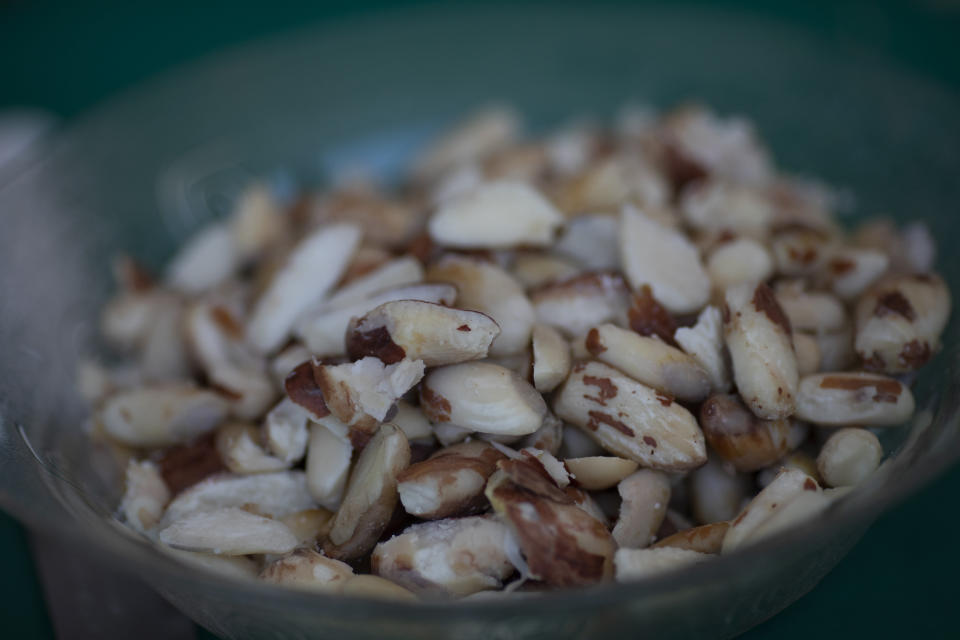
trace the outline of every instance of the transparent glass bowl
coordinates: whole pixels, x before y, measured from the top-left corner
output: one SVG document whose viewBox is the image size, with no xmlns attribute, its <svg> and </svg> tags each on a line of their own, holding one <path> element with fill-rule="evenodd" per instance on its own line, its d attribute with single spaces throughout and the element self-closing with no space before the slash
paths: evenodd
<svg viewBox="0 0 960 640">
<path fill-rule="evenodd" d="M 403 605 L 298 593 L 220 577 L 178 564 L 110 518 L 119 493 L 114 468 L 90 447 L 83 430 L 84 410 L 73 388 L 77 358 L 96 350 L 97 311 L 110 291 L 109 259 L 117 250 L 129 251 L 157 267 L 202 220 L 225 213 L 241 185 L 256 176 L 293 176 L 310 181 L 358 165 L 390 178 L 426 136 L 476 105 L 500 98 L 517 106 L 535 131 L 585 113 L 608 117 L 624 101 L 635 99 L 663 106 L 691 98 L 754 118 L 782 166 L 852 188 L 862 213 L 925 219 L 940 239 L 959 237 L 960 100 L 956 94 L 852 48 L 830 47 L 786 26 L 724 12 L 659 9 L 503 8 L 411 11 L 347 20 L 199 62 L 118 97 L 51 138 L 43 152 L 0 180 L 0 459 L 0 505 L 33 526 L 66 534 L 82 549 L 141 576 L 189 616 L 223 637 L 477 638 L 724 637 L 734 635 L 773 615 L 813 587 L 855 543 L 877 515 L 943 470 L 960 454 L 958 424 L 957 324 L 950 323 L 942 351 L 918 380 L 919 415 L 910 429 L 888 431 L 886 444 L 898 454 L 873 480 L 820 518 L 749 549 L 681 572 L 641 582 L 521 598 L 463 603 Z M 955 288 L 960 276 L 960 254 L 942 242 L 939 268 Z"/>
</svg>

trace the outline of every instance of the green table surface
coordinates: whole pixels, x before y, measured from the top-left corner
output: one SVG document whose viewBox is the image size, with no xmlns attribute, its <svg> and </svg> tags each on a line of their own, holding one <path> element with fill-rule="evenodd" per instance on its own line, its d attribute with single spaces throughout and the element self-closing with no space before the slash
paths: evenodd
<svg viewBox="0 0 960 640">
<path fill-rule="evenodd" d="M 109 96 L 152 75 L 218 49 L 310 23 L 414 2 L 367 0 L 302 3 L 274 0 L 267 7 L 244 1 L 199 3 L 182 0 L 71 2 L 67 0 L 3 0 L 0 7 L 0 107 L 37 106 L 69 119 Z M 781 614 L 745 635 L 750 638 L 872 637 L 960 638 L 955 609 L 955 577 L 960 567 L 953 534 L 960 521 L 953 503 L 960 490 L 960 467 L 947 474 L 912 499 L 879 519 L 861 542 L 817 588 Z M 925 0 L 921 2 L 764 2 L 740 0 L 720 4 L 801 25 L 825 39 L 852 40 L 866 49 L 880 52 L 921 73 L 960 90 L 960 0 Z M 0 577 L 0 628 L 8 638 L 48 638 L 54 636 L 30 555 L 28 535 L 15 521 L 0 512 L 0 551 L 4 555 Z M 214 637 L 200 629 L 197 637 Z"/>
</svg>

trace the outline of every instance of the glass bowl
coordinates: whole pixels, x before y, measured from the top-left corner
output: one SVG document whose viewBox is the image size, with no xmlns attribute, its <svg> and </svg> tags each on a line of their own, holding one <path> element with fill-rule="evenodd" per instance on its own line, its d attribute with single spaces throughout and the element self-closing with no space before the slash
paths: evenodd
<svg viewBox="0 0 960 640">
<path fill-rule="evenodd" d="M 775 614 L 813 587 L 848 551 L 879 513 L 908 496 L 960 456 L 958 420 L 957 322 L 948 326 L 942 351 L 916 382 L 920 409 L 910 429 L 888 430 L 886 445 L 898 453 L 870 482 L 814 521 L 716 561 L 646 581 L 503 600 L 408 605 L 305 594 L 222 577 L 181 565 L 112 519 L 119 492 L 114 468 L 91 447 L 83 430 L 84 408 L 73 387 L 77 359 L 96 350 L 97 311 L 110 291 L 109 258 L 124 249 L 157 267 L 202 221 L 225 213 L 241 187 L 253 177 L 274 176 L 315 181 L 359 165 L 389 180 L 425 137 L 473 107 L 497 99 L 517 105 L 535 131 L 584 114 L 608 116 L 625 101 L 638 100 L 664 106 L 691 98 L 753 118 L 782 166 L 848 187 L 858 198 L 857 212 L 926 220 L 937 238 L 957 237 L 960 221 L 953 213 L 960 198 L 960 100 L 956 94 L 854 48 L 826 44 L 781 24 L 703 8 L 494 8 L 409 10 L 346 20 L 198 62 L 114 99 L 51 138 L 43 152 L 0 179 L 0 462 L 0 504 L 32 526 L 70 536 L 77 548 L 140 576 L 197 622 L 223 637 L 475 638 L 730 637 Z M 960 254 L 942 243 L 938 267 L 954 287 L 960 276 Z"/>
</svg>

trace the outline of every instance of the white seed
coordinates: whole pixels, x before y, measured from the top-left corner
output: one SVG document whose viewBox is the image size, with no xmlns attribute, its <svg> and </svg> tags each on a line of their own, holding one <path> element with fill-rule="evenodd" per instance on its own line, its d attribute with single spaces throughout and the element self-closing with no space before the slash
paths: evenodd
<svg viewBox="0 0 960 640">
<path fill-rule="evenodd" d="M 312 354 L 322 356 L 339 356 L 347 353 L 345 336 L 351 319 L 361 316 L 380 305 L 394 300 L 416 300 L 446 305 L 452 305 L 457 296 L 457 288 L 449 284 L 413 284 L 396 287 L 379 292 L 360 300 L 348 300 L 335 304 L 325 302 L 304 313 L 294 332 L 302 339 Z"/>
<path fill-rule="evenodd" d="M 802 377 L 816 373 L 821 370 L 821 353 L 818 340 L 812 335 L 795 331 L 792 335 L 792 341 L 797 360 L 798 374 Z"/>
<path fill-rule="evenodd" d="M 368 430 L 383 421 L 397 401 L 423 378 L 424 362 L 405 359 L 385 366 L 378 358 L 365 357 L 355 362 L 338 365 L 320 365 L 315 361 L 313 368 L 315 380 L 323 395 L 325 404 L 332 414 L 349 426 Z"/>
<path fill-rule="evenodd" d="M 608 324 L 604 324 L 589 330 L 585 344 L 587 349 L 593 357 L 622 371 L 638 382 L 677 398 L 682 401 L 698 402 L 710 393 L 711 383 L 708 375 L 693 358 L 677 348 L 669 346 L 657 338 L 642 336 L 635 332 Z"/>
<path fill-rule="evenodd" d="M 748 477 L 736 473 L 734 469 L 725 464 L 718 458 L 711 456 L 707 463 L 694 471 L 688 476 L 688 486 L 691 514 L 697 523 L 708 524 L 730 520 L 736 516 L 739 511 L 744 498 L 748 496 Z"/>
<path fill-rule="evenodd" d="M 308 492 L 304 473 L 299 471 L 283 471 L 270 473 L 237 476 L 229 474 L 222 474 L 210 477 L 181 492 L 167 507 L 162 524 L 166 525 L 181 519 L 190 514 L 232 507 L 243 507 L 272 518 L 278 518 L 313 507 L 315 503 Z"/>
<path fill-rule="evenodd" d="M 145 532 L 153 528 L 160 520 L 171 495 L 156 465 L 149 461 L 137 461 L 132 459 L 128 462 L 125 474 L 125 490 L 119 510 L 124 516 L 125 522 L 140 532 Z"/>
<path fill-rule="evenodd" d="M 618 236 L 620 224 L 616 215 L 584 215 L 569 220 L 561 236 L 553 248 L 556 253 L 574 259 L 586 269 L 594 271 L 616 270 L 619 266 Z"/>
<path fill-rule="evenodd" d="M 291 514 L 277 519 L 288 527 L 298 540 L 298 545 L 312 547 L 318 539 L 326 536 L 332 524 L 333 513 L 325 508 L 313 508 Z"/>
<path fill-rule="evenodd" d="M 700 466 L 706 459 L 704 438 L 694 418 L 689 411 L 668 397 L 624 375 L 617 370 L 598 362 L 588 362 L 575 365 L 567 381 L 554 396 L 553 408 L 557 416 L 583 429 L 610 453 L 633 460 L 647 467 L 664 470 L 683 470 Z"/>
<path fill-rule="evenodd" d="M 243 342 L 241 325 L 226 307 L 204 302 L 192 306 L 186 314 L 184 328 L 194 357 L 212 384 L 228 392 L 232 415 L 243 420 L 254 420 L 261 416 L 276 399 L 277 392 L 269 374 L 266 360 L 254 352 Z"/>
<path fill-rule="evenodd" d="M 225 555 L 244 555 L 266 553 L 288 553 L 296 547 L 297 539 L 287 527 L 278 521 L 256 515 L 242 509 L 231 507 L 216 510 L 188 514 L 160 531 L 159 538 L 162 543 L 178 549 Z"/>
<path fill-rule="evenodd" d="M 820 371 L 829 372 L 846 370 L 853 366 L 857 360 L 857 356 L 854 350 L 854 333 L 852 325 L 849 325 L 836 332 L 816 334 L 813 336 L 817 342 L 820 354 Z"/>
<path fill-rule="evenodd" d="M 371 558 L 373 572 L 422 595 L 453 597 L 461 597 L 487 589 L 499 589 L 505 579 L 515 571 L 506 553 L 510 534 L 508 528 L 497 519 L 488 517 L 468 517 L 442 520 L 413 525 L 375 548 Z"/>
<path fill-rule="evenodd" d="M 307 428 L 309 413 L 286 397 L 267 413 L 264 423 L 264 437 L 267 448 L 273 455 L 287 463 L 294 463 L 302 459 L 306 452 L 309 435 Z"/>
<path fill-rule="evenodd" d="M 761 238 L 766 235 L 773 221 L 774 212 L 769 201 L 761 191 L 744 185 L 718 180 L 692 182 L 681 193 L 679 206 L 685 222 L 696 230 L 705 231 L 729 231 L 754 237 Z M 756 282 L 766 278 L 757 278 Z"/>
<path fill-rule="evenodd" d="M 474 434 L 474 431 L 445 422 L 441 422 L 432 425 L 434 435 L 437 441 L 440 445 L 445 447 L 462 442 Z"/>
<path fill-rule="evenodd" d="M 696 248 L 685 235 L 678 231 L 666 227 L 628 206 L 621 213 L 620 242 L 621 267 L 632 288 L 637 289 L 646 284 L 650 286 L 656 299 L 672 313 L 690 313 L 698 310 L 707 303 L 710 293 L 710 279 L 702 265 Z"/>
<path fill-rule="evenodd" d="M 742 285 L 729 289 L 725 296 L 724 320 L 725 338 L 732 359 L 734 377 L 739 391 L 747 405 L 759 418 L 772 419 L 787 417 L 794 412 L 799 378 L 796 356 L 793 349 L 789 322 L 769 287 L 762 283 L 758 286 Z"/>
<path fill-rule="evenodd" d="M 190 294 L 199 293 L 210 289 L 228 279 L 238 266 L 241 257 L 229 226 L 221 223 L 214 223 L 202 229 L 188 240 L 169 264 L 166 275 L 166 282 L 175 290 Z"/>
<path fill-rule="evenodd" d="M 384 424 L 362 452 L 350 477 L 344 497 L 334 519 L 324 550 L 329 556 L 341 559 L 351 559 L 361 557 L 371 551 L 388 523 L 398 500 L 397 477 L 410 463 L 410 449 L 406 438 L 396 426 Z"/>
<path fill-rule="evenodd" d="M 798 470 L 813 478 L 819 482 L 821 480 L 815 459 L 803 450 L 797 450 L 789 453 L 780 460 L 768 467 L 760 471 L 756 476 L 756 485 L 762 489 L 770 485 L 782 471 L 789 469 Z"/>
<path fill-rule="evenodd" d="M 818 424 L 832 426 L 866 425 L 873 426 L 894 426 L 904 423 L 913 413 L 915 405 L 913 396 L 909 389 L 895 379 L 875 374 L 850 372 L 852 373 L 823 373 L 805 377 L 800 384 L 797 402 L 797 417 Z"/>
<path fill-rule="evenodd" d="M 435 423 L 448 422 L 470 430 L 499 435 L 524 435 L 532 433 L 540 427 L 546 412 L 546 406 L 540 394 L 527 382 L 515 373 L 503 367 L 485 362 L 468 362 L 432 369 L 425 378 L 420 391 L 421 406 L 428 418 Z"/>
<path fill-rule="evenodd" d="M 260 432 L 254 425 L 237 422 L 231 422 L 221 426 L 218 430 L 216 436 L 216 449 L 225 466 L 234 473 L 245 474 L 278 471 L 288 468 L 290 464 L 273 456 L 266 452 L 260 442 Z"/>
<path fill-rule="evenodd" d="M 531 298 L 536 314 L 537 322 L 557 328 L 569 337 L 581 336 L 594 326 L 607 322 L 627 325 L 627 312 L 630 305 L 629 292 L 624 281 L 619 275 L 603 272 L 582 274 L 566 280 L 548 283 L 531 292 Z"/>
<path fill-rule="evenodd" d="M 301 241 L 289 256 L 287 262 L 273 278 L 268 287 L 255 304 L 247 328 L 247 339 L 259 352 L 268 353 L 274 351 L 281 346 L 302 313 L 321 300 L 342 275 L 359 243 L 362 233 L 358 227 L 346 224 L 324 226 Z"/>
<path fill-rule="evenodd" d="M 281 204 L 266 186 L 257 184 L 243 191 L 230 217 L 230 230 L 235 250 L 241 263 L 260 256 L 281 243 L 288 232 L 288 221 Z"/>
<path fill-rule="evenodd" d="M 520 119 L 514 111 L 502 106 L 489 106 L 473 114 L 435 141 L 421 153 L 414 163 L 413 172 L 416 177 L 427 180 L 432 179 L 451 168 L 481 159 L 491 153 L 512 143 L 520 132 Z"/>
<path fill-rule="evenodd" d="M 817 468 L 826 485 L 833 487 L 857 485 L 871 475 L 878 467 L 883 455 L 882 447 L 876 435 L 865 429 L 848 429 L 840 429 L 832 435 L 823 446 L 817 458 Z"/>
<path fill-rule="evenodd" d="M 119 392 L 106 400 L 98 412 L 96 419 L 109 436 L 125 444 L 141 447 L 159 447 L 186 441 L 213 429 L 226 417 L 228 405 L 222 397 L 212 392 L 185 385 L 167 385 L 138 388 Z"/>
<path fill-rule="evenodd" d="M 721 552 L 727 554 L 746 544 L 754 542 L 789 527 L 795 526 L 825 508 L 829 503 L 816 481 L 805 473 L 797 470 L 785 470 L 768 486 L 756 495 L 732 523 L 725 536 Z M 808 494 L 813 498 L 808 498 L 803 495 Z"/>
<path fill-rule="evenodd" d="M 841 330 L 847 325 L 847 314 L 842 302 L 831 294 L 823 292 L 808 292 L 792 287 L 778 287 L 775 293 L 777 301 L 788 318 L 793 331 L 808 331 L 816 333 L 826 333 Z"/>
<path fill-rule="evenodd" d="M 877 250 L 849 248 L 841 248 L 834 252 L 833 256 L 828 262 L 825 268 L 826 278 L 834 292 L 841 298 L 848 301 L 856 299 L 880 278 L 888 269 L 891 260 L 887 255 Z"/>
<path fill-rule="evenodd" d="M 428 268 L 426 277 L 429 282 L 447 283 L 456 286 L 458 291 L 457 302 L 459 307 L 483 312 L 492 318 L 499 325 L 501 332 L 490 348 L 489 355 L 496 356 L 510 355 L 523 350 L 528 346 L 535 316 L 534 309 L 519 283 L 507 272 L 496 265 L 458 256 L 451 255 L 442 259 Z"/>
<path fill-rule="evenodd" d="M 487 315 L 479 312 L 456 309 L 422 301 L 402 300 L 385 303 L 352 321 L 347 330 L 347 350 L 351 357 L 375 356 L 389 365 L 405 358 L 423 361 L 425 366 L 431 367 L 485 358 L 492 342 L 500 333 L 500 327 Z"/>
<path fill-rule="evenodd" d="M 579 266 L 568 258 L 543 253 L 523 252 L 516 256 L 511 269 L 511 275 L 526 289 L 536 288 L 552 282 L 564 280 L 576 276 L 581 270 Z"/>
<path fill-rule="evenodd" d="M 619 518 L 611 533 L 620 548 L 644 548 L 654 541 L 656 532 L 662 524 L 671 495 L 670 483 L 665 474 L 645 469 L 636 472 L 626 478 L 618 484 L 618 492 L 622 499 Z"/>
<path fill-rule="evenodd" d="M 139 361 L 139 368 L 145 381 L 175 381 L 191 378 L 191 365 L 187 347 L 182 329 L 184 313 L 183 305 L 177 300 L 172 298 L 166 303 L 156 308 L 151 322 L 142 339 Z"/>
<path fill-rule="evenodd" d="M 349 440 L 344 436 L 321 424 L 311 424 L 309 443 L 307 450 L 306 471 L 307 489 L 314 500 L 326 509 L 335 510 L 340 507 L 350 470 L 353 448 Z"/>
<path fill-rule="evenodd" d="M 856 350 L 868 369 L 893 373 L 912 371 L 926 363 L 939 347 L 939 338 L 948 320 L 951 302 L 950 292 L 942 279 L 935 275 L 916 275 L 885 278 L 860 298 L 856 306 Z"/>
<path fill-rule="evenodd" d="M 401 502 L 407 513 L 425 519 L 436 519 L 470 514 L 482 511 L 487 506 L 483 493 L 487 480 L 496 470 L 496 462 L 505 456 L 495 448 L 484 441 L 470 441 L 449 446 L 434 453 L 428 459 L 410 466 L 398 476 L 398 490 Z"/>
<path fill-rule="evenodd" d="M 645 549 L 618 549 L 614 557 L 614 562 L 617 582 L 630 582 L 684 568 L 710 559 L 711 555 L 691 550 L 671 547 Z"/>
<path fill-rule="evenodd" d="M 699 315 L 696 324 L 692 327 L 682 327 L 677 329 L 674 335 L 674 339 L 680 347 L 696 361 L 709 374 L 712 392 L 728 392 L 732 384 L 729 357 L 726 350 L 723 335 L 723 320 L 721 311 L 717 307 L 708 306 Z"/>
<path fill-rule="evenodd" d="M 410 441 L 428 439 L 432 439 L 433 433 L 433 429 L 429 421 L 418 406 L 416 407 L 400 399 L 396 405 L 397 409 L 396 414 L 388 421 L 392 424 L 400 428 Z"/>
<path fill-rule="evenodd" d="M 430 201 L 437 208 L 449 200 L 457 198 L 480 186 L 484 181 L 484 173 L 476 163 L 471 162 L 452 167 L 441 176 L 433 185 L 430 191 Z"/>
<path fill-rule="evenodd" d="M 706 262 L 706 268 L 714 288 L 720 292 L 732 286 L 744 283 L 757 283 L 769 279 L 774 271 L 773 260 L 768 251 L 761 243 L 749 238 L 739 238 L 722 244 L 711 252 Z"/>
<path fill-rule="evenodd" d="M 424 277 L 424 271 L 420 261 L 408 255 L 388 261 L 372 271 L 335 290 L 323 304 L 329 308 L 338 308 L 367 299 L 382 291 L 421 283 Z"/>
<path fill-rule="evenodd" d="M 544 393 L 551 391 L 563 381 L 568 374 L 571 365 L 570 348 L 567 342 L 556 329 L 547 325 L 538 324 L 533 327 L 532 336 L 533 376 L 534 385 L 537 390 Z"/>
<path fill-rule="evenodd" d="M 564 464 L 573 476 L 577 486 L 589 491 L 609 489 L 634 472 L 638 466 L 637 462 L 613 456 L 590 456 L 578 458 L 564 458 Z"/>
<path fill-rule="evenodd" d="M 500 180 L 486 183 L 458 197 L 445 201 L 431 218 L 428 225 L 429 232 L 434 241 L 444 246 L 460 248 L 483 248 L 492 249 L 513 247 L 518 245 L 537 246 L 549 245 L 562 221 L 562 216 L 549 201 L 529 185 L 519 181 Z"/>
</svg>

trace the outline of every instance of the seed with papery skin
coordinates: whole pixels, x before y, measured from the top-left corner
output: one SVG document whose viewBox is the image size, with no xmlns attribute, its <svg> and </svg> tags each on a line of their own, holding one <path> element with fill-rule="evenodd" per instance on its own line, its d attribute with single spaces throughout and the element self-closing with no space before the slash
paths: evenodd
<svg viewBox="0 0 960 640">
<path fill-rule="evenodd" d="M 951 302 L 950 292 L 940 277 L 932 274 L 891 277 L 878 283 L 858 301 L 855 312 L 856 324 L 855 348 L 866 369 L 879 372 L 898 373 L 916 370 L 927 362 L 938 349 L 940 336 L 947 323 Z"/>
<path fill-rule="evenodd" d="M 532 334 L 533 376 L 534 387 L 541 392 L 550 392 L 567 377 L 571 364 L 570 348 L 567 342 L 557 330 L 547 325 L 535 325 Z"/>
<path fill-rule="evenodd" d="M 429 282 L 453 284 L 458 290 L 457 303 L 460 308 L 483 312 L 492 318 L 502 330 L 490 347 L 489 355 L 496 356 L 510 355 L 523 350 L 528 346 L 535 317 L 534 309 L 519 283 L 507 272 L 498 266 L 459 256 L 448 256 L 428 267 L 426 277 Z"/>
<path fill-rule="evenodd" d="M 697 402 L 706 397 L 710 390 L 711 382 L 707 373 L 693 358 L 677 348 L 665 344 L 656 338 L 643 336 L 610 324 L 605 324 L 591 329 L 587 334 L 585 346 L 593 357 L 622 371 L 639 382 L 685 402 Z"/>
<path fill-rule="evenodd" d="M 410 447 L 403 432 L 393 425 L 384 424 L 360 455 L 351 474 L 343 500 L 334 518 L 328 539 L 323 548 L 326 555 L 344 560 L 358 558 L 370 552 L 388 524 L 398 500 L 397 477 L 410 463 Z"/>
<path fill-rule="evenodd" d="M 746 472 L 755 471 L 771 464 L 783 456 L 789 449 L 788 437 L 791 427 L 790 419 L 774 420 L 763 420 L 756 417 L 740 400 L 737 395 L 713 395 L 700 406 L 700 423 L 708 443 L 717 454 L 734 465 L 737 470 Z"/>
<path fill-rule="evenodd" d="M 487 503 L 482 493 L 488 478 L 496 469 L 496 462 L 505 456 L 496 449 L 484 441 L 470 441 L 449 446 L 436 452 L 426 460 L 412 465 L 398 476 L 398 490 L 404 509 L 412 515 L 427 519 L 436 519 L 482 512 Z"/>
<path fill-rule="evenodd" d="M 667 395 L 639 383 L 615 369 L 599 362 L 588 362 L 575 365 L 569 378 L 553 397 L 553 408 L 557 416 L 581 428 L 605 449 L 611 453 L 637 462 L 651 468 L 665 470 L 683 470 L 699 467 L 706 459 L 705 443 L 702 432 L 690 412 Z"/>
<path fill-rule="evenodd" d="M 800 383 L 797 404 L 797 417 L 818 424 L 833 426 L 864 425 L 877 426 L 894 426 L 904 423 L 913 413 L 915 405 L 913 396 L 909 389 L 895 379 L 875 374 L 851 372 L 847 373 L 823 373 L 805 377 Z"/>
<path fill-rule="evenodd" d="M 515 570 L 507 555 L 510 533 L 505 524 L 492 517 L 468 517 L 439 520 L 411 526 L 398 535 L 377 545 L 371 557 L 372 569 L 375 574 L 385 577 L 419 594 L 452 597 L 461 597 L 487 589 L 497 589 Z"/>
<path fill-rule="evenodd" d="M 478 359 L 485 357 L 492 342 L 500 334 L 500 327 L 488 316 L 479 312 L 451 308 L 428 302 L 406 300 L 385 303 L 361 317 L 353 320 L 347 330 L 347 350 L 352 359 L 371 355 L 390 365 L 405 358 L 423 361 L 425 366 L 437 366 Z"/>
</svg>

